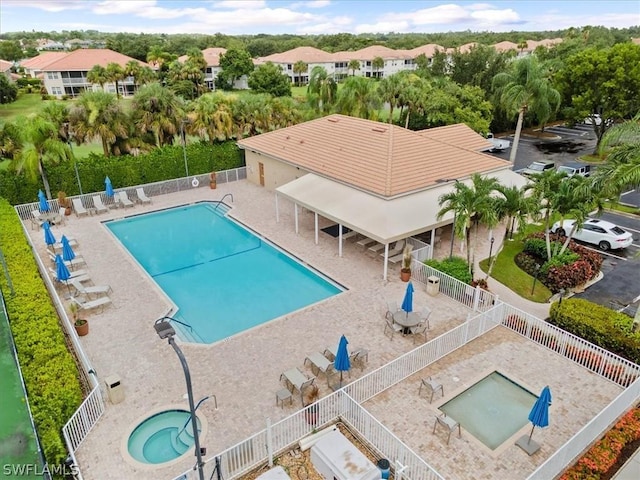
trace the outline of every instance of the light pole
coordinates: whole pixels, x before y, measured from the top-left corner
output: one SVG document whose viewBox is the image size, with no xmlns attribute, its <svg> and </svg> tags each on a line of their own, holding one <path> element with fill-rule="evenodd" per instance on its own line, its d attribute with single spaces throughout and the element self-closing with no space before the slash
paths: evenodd
<svg viewBox="0 0 640 480">
<path fill-rule="evenodd" d="M 493 236 L 492 236 L 490 240 L 490 244 L 489 259 L 489 264 L 491 264 L 492 256 L 492 252 L 495 239 Z"/>
<path fill-rule="evenodd" d="M 196 411 L 194 402 L 191 378 L 188 365 L 183 353 L 176 343 L 174 338 L 175 334 L 175 330 L 170 324 L 171 317 L 164 317 L 157 320 L 154 324 L 154 328 L 161 339 L 167 338 L 169 343 L 179 357 L 184 373 L 187 389 L 191 420 L 194 439 L 195 452 L 197 459 L 197 466 L 200 480 L 204 480 L 204 476 L 202 456 L 199 440 L 199 433 L 197 424 Z"/>
<path fill-rule="evenodd" d="M 185 167 L 186 177 L 190 176 L 189 175 L 187 159 L 186 150 L 186 138 L 184 128 L 185 123 L 190 123 L 190 120 L 186 119 L 182 119 L 180 124 L 182 141 L 183 155 Z"/>
<path fill-rule="evenodd" d="M 531 292 L 531 296 L 533 296 L 537 279 L 539 270 L 540 270 L 540 265 L 536 265 L 535 268 L 533 284 Z"/>
</svg>

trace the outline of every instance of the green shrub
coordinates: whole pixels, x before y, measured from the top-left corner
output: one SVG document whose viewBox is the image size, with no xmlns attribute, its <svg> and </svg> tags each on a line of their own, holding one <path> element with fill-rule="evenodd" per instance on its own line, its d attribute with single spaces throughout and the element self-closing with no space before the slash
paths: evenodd
<svg viewBox="0 0 640 480">
<path fill-rule="evenodd" d="M 441 261 L 435 260 L 428 260 L 423 263 L 431 267 L 455 278 L 465 283 L 470 284 L 472 280 L 472 277 L 469 271 L 469 266 L 465 259 L 458 257 L 451 257 L 453 258 L 448 258 Z"/>
<path fill-rule="evenodd" d="M 59 320 L 23 232 L 21 223 L 14 209 L 4 199 L 0 199 L 0 242 L 15 293 L 5 298 L 10 324 L 34 420 L 47 461 L 51 464 L 61 464 L 67 455 L 61 429 L 82 402 L 82 393 L 74 358 L 67 348 Z M 0 286 L 4 292 L 9 292 L 6 277 L 0 274 Z"/>
<path fill-rule="evenodd" d="M 635 363 L 640 363 L 640 333 L 633 333 L 633 320 L 626 315 L 582 299 L 566 299 L 562 303 L 556 302 L 551 306 L 549 322 L 569 332 Z"/>
</svg>

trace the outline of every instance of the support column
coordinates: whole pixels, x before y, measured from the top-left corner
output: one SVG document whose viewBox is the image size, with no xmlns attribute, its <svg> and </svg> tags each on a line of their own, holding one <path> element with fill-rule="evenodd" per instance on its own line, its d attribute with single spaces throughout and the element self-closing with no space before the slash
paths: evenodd
<svg viewBox="0 0 640 480">
<path fill-rule="evenodd" d="M 339 257 L 342 257 L 342 250 L 343 232 L 343 228 L 342 224 L 339 224 Z"/>
<path fill-rule="evenodd" d="M 295 233 L 298 234 L 299 232 L 298 213 L 298 207 L 297 203 L 294 203 L 294 210 L 295 228 Z"/>
<path fill-rule="evenodd" d="M 318 214 L 319 213 L 315 212 L 314 213 L 315 219 L 314 217 L 315 223 L 315 244 L 317 245 L 319 241 L 318 236 L 318 226 L 319 228 L 318 221 Z"/>
<path fill-rule="evenodd" d="M 389 247 L 388 243 L 385 244 L 384 255 L 384 265 L 383 276 L 383 280 L 387 281 L 388 267 Z"/>
</svg>

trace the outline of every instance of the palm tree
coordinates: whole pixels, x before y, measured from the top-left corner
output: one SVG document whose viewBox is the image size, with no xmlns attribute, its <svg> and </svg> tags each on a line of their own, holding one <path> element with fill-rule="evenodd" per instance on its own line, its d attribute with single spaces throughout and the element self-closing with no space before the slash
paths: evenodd
<svg viewBox="0 0 640 480">
<path fill-rule="evenodd" d="M 96 65 L 91 68 L 87 74 L 87 81 L 93 84 L 99 84 L 102 90 L 104 90 L 104 85 L 109 82 L 109 78 L 106 69 L 100 65 Z"/>
<path fill-rule="evenodd" d="M 21 132 L 19 126 L 14 123 L 8 122 L 0 126 L 0 159 L 14 160 L 23 147 L 23 144 Z"/>
<path fill-rule="evenodd" d="M 389 119 L 388 123 L 393 123 L 393 115 L 394 109 L 400 105 L 400 99 L 405 86 L 401 80 L 400 76 L 396 75 L 392 75 L 381 80 L 377 87 L 377 92 L 382 101 L 389 104 Z"/>
<path fill-rule="evenodd" d="M 293 72 L 296 79 L 296 85 L 300 85 L 301 83 L 301 78 L 302 74 L 307 72 L 308 70 L 308 66 L 304 61 L 298 60 L 293 66 Z"/>
<path fill-rule="evenodd" d="M 383 58 L 378 56 L 372 60 L 372 67 L 375 73 L 374 77 L 378 77 L 377 73 L 378 73 L 380 69 L 384 68 L 385 63 Z"/>
<path fill-rule="evenodd" d="M 151 83 L 140 88 L 134 97 L 132 105 L 132 117 L 141 135 L 152 132 L 157 146 L 162 146 L 173 143 L 174 138 L 185 115 L 183 103 L 171 90 L 163 87 L 158 83 Z"/>
<path fill-rule="evenodd" d="M 508 187 L 501 185 L 497 188 L 502 196 L 497 204 L 499 211 L 498 215 L 502 218 L 506 218 L 505 240 L 513 238 L 513 234 L 516 228 L 526 224 L 526 218 L 533 209 L 535 205 L 531 198 L 526 195 L 526 189 L 515 186 Z"/>
<path fill-rule="evenodd" d="M 161 46 L 157 45 L 152 46 L 147 54 L 146 59 L 148 63 L 155 64 L 158 66 L 158 69 L 161 69 L 164 64 L 168 63 L 173 60 L 173 55 L 170 53 L 163 50 Z"/>
<path fill-rule="evenodd" d="M 328 75 L 326 69 L 321 66 L 317 66 L 312 69 L 307 90 L 307 99 L 316 111 L 327 113 L 335 103 L 338 89 L 335 81 L 333 77 Z"/>
<path fill-rule="evenodd" d="M 87 91 L 80 96 L 69 114 L 69 123 L 73 130 L 76 143 L 83 143 L 97 138 L 101 141 L 104 155 L 108 156 L 113 153 L 112 146 L 118 138 L 124 138 L 128 137 L 127 126 L 128 122 L 114 94 L 102 91 L 91 92 Z"/>
<path fill-rule="evenodd" d="M 139 62 L 135 60 L 131 60 L 125 65 L 124 69 L 124 74 L 125 78 L 128 77 L 132 77 L 134 82 L 134 92 L 137 90 L 139 78 L 142 72 L 142 66 Z"/>
<path fill-rule="evenodd" d="M 381 103 L 375 89 L 375 83 L 369 79 L 362 77 L 357 77 L 353 76 L 346 79 L 342 85 L 341 89 L 338 93 L 336 105 L 336 111 L 339 113 L 356 117 L 375 120 Z"/>
<path fill-rule="evenodd" d="M 191 121 L 187 126 L 187 131 L 192 134 L 198 135 L 201 139 L 208 137 L 209 142 L 213 143 L 217 140 L 223 141 L 231 138 L 233 134 L 233 119 L 232 106 L 233 98 L 221 93 L 217 92 L 202 95 L 192 103 L 189 117 Z"/>
<path fill-rule="evenodd" d="M 349 61 L 347 68 L 352 71 L 352 76 L 355 76 L 355 71 L 360 69 L 361 66 L 360 61 L 354 59 Z"/>
<path fill-rule="evenodd" d="M 636 188 L 640 187 L 640 114 L 637 114 L 633 119 L 613 126 L 605 133 L 599 147 L 600 155 L 607 155 L 607 162 L 597 169 L 593 178 L 595 186 L 601 189 L 610 197 L 618 197 L 625 189 Z"/>
<path fill-rule="evenodd" d="M 540 63 L 533 54 L 524 58 L 517 60 L 512 63 L 510 71 L 497 74 L 493 79 L 493 84 L 498 102 L 504 109 L 511 113 L 517 113 L 517 122 L 514 140 L 510 155 L 510 162 L 515 160 L 525 114 L 529 112 L 534 113 L 540 124 L 544 124 L 559 108 L 561 99 L 559 92 L 553 88 L 548 78 L 548 73 L 544 65 Z"/>
<path fill-rule="evenodd" d="M 22 141 L 25 146 L 10 164 L 19 173 L 23 170 L 34 179 L 39 174 L 43 182 L 47 198 L 52 199 L 46 168 L 48 164 L 57 164 L 72 159 L 72 153 L 69 145 L 59 139 L 57 126 L 40 115 L 35 117 L 23 118 L 19 121 L 19 127 L 23 136 Z"/>
<path fill-rule="evenodd" d="M 68 126 L 69 118 L 69 108 L 64 102 L 49 102 L 41 109 L 41 115 L 47 120 L 53 123 L 58 129 L 58 135 L 60 140 L 67 143 L 70 139 Z"/>
<path fill-rule="evenodd" d="M 467 260 L 470 272 L 473 276 L 475 257 L 475 247 L 477 240 L 479 225 L 483 224 L 492 229 L 499 220 L 497 201 L 491 194 L 499 191 L 499 182 L 494 178 L 483 177 L 479 174 L 475 174 L 471 177 L 472 185 L 468 186 L 463 182 L 456 180 L 452 191 L 444 194 L 439 197 L 438 201 L 441 208 L 437 214 L 438 221 L 448 212 L 455 212 L 456 223 L 453 227 L 455 235 L 466 240 Z"/>
<path fill-rule="evenodd" d="M 106 76 L 109 82 L 113 82 L 115 84 L 116 96 L 118 98 L 120 97 L 119 88 L 119 82 L 125 78 L 125 72 L 122 66 L 114 62 L 112 62 L 106 65 Z"/>
</svg>

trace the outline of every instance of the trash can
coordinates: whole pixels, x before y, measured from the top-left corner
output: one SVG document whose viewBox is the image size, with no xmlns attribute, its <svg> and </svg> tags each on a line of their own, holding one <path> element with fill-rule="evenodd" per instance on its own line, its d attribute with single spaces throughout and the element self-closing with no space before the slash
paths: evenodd
<svg viewBox="0 0 640 480">
<path fill-rule="evenodd" d="M 390 475 L 390 464 L 388 460 L 386 459 L 381 459 L 377 461 L 377 466 L 381 472 L 381 479 L 388 479 Z"/>
<path fill-rule="evenodd" d="M 121 403 L 124 399 L 124 391 L 120 379 L 117 375 L 111 375 L 104 378 L 105 384 L 109 401 L 113 404 Z"/>
<path fill-rule="evenodd" d="M 427 279 L 427 293 L 432 296 L 437 296 L 439 292 L 439 288 L 440 278 L 436 276 L 429 276 Z"/>
</svg>

